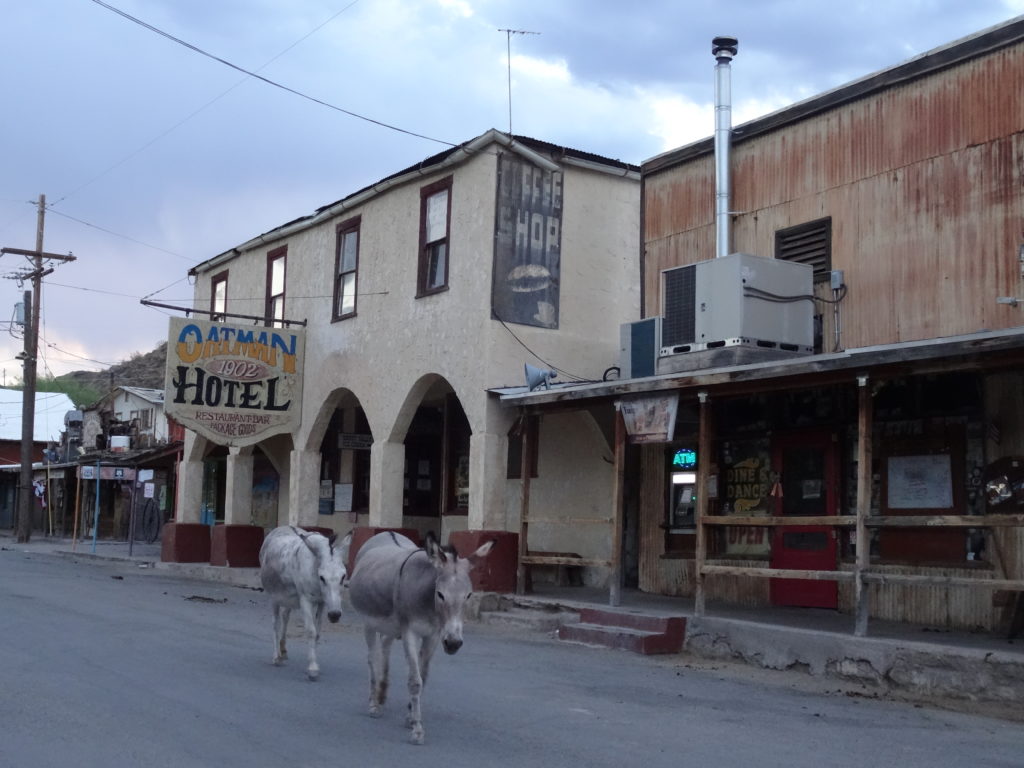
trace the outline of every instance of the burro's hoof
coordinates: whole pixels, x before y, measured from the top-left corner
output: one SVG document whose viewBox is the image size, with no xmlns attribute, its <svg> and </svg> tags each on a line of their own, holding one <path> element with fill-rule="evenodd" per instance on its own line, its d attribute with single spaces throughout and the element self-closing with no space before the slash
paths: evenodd
<svg viewBox="0 0 1024 768">
<path fill-rule="evenodd" d="M 383 710 L 381 706 L 371 702 L 368 712 L 371 717 L 375 718 L 379 718 L 383 715 Z"/>
<path fill-rule="evenodd" d="M 272 662 L 274 666 L 283 666 L 286 660 L 286 656 L 279 656 L 274 658 Z"/>
<path fill-rule="evenodd" d="M 314 682 L 318 680 L 319 674 L 320 673 L 319 669 L 308 669 L 307 672 L 307 677 L 309 680 Z"/>
<path fill-rule="evenodd" d="M 417 725 L 412 728 L 410 736 L 410 743 L 417 745 L 424 745 L 424 731 L 421 725 Z"/>
</svg>

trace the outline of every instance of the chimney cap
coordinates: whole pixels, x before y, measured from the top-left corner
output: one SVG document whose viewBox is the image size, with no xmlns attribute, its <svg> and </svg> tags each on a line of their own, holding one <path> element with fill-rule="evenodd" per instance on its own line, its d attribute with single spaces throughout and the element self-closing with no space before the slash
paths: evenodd
<svg viewBox="0 0 1024 768">
<path fill-rule="evenodd" d="M 712 39 L 712 54 L 719 60 L 730 60 L 737 55 L 738 46 L 738 42 L 737 38 L 730 36 L 718 36 Z"/>
</svg>

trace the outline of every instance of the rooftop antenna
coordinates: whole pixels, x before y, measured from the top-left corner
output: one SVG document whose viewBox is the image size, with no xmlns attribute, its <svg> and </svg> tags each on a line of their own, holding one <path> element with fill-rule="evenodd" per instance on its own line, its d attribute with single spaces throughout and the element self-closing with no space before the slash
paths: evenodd
<svg viewBox="0 0 1024 768">
<path fill-rule="evenodd" d="M 512 136 L 512 104 L 511 81 L 511 55 L 510 42 L 512 34 L 523 35 L 538 35 L 542 33 L 523 30 L 519 30 L 504 28 L 497 31 L 501 32 L 505 32 L 507 39 L 507 60 L 508 82 L 509 126 L 509 135 Z"/>
</svg>

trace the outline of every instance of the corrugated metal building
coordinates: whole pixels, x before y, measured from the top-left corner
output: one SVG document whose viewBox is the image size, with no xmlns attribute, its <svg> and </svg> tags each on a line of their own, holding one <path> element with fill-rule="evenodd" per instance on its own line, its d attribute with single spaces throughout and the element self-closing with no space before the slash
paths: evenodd
<svg viewBox="0 0 1024 768">
<path fill-rule="evenodd" d="M 861 633 L 869 615 L 948 627 L 995 629 L 1005 625 L 1024 585 L 1023 482 L 1024 452 L 1024 320 L 1014 299 L 1024 293 L 1024 20 L 1019 18 L 733 129 L 731 147 L 731 254 L 716 260 L 716 157 L 711 138 L 658 156 L 642 164 L 643 317 L 661 319 L 623 335 L 629 357 L 620 382 L 501 396 L 504 403 L 534 414 L 613 402 L 630 418 L 639 411 L 676 421 L 666 440 L 631 420 L 620 423 L 615 469 L 620 479 L 610 564 L 613 596 L 620 579 L 651 593 L 696 596 L 698 613 L 707 599 L 747 605 L 816 606 L 855 613 Z M 798 281 L 781 276 L 780 260 L 806 265 Z M 725 323 L 714 312 L 727 305 Z"/>
</svg>

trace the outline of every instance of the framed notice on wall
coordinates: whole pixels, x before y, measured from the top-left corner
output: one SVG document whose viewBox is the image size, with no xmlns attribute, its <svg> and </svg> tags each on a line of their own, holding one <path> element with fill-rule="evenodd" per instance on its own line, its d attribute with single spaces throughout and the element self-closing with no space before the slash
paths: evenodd
<svg viewBox="0 0 1024 768">
<path fill-rule="evenodd" d="M 893 456 L 889 457 L 887 467 L 887 506 L 891 509 L 948 509 L 953 507 L 953 481 L 950 454 L 925 455 Z"/>
<path fill-rule="evenodd" d="M 352 511 L 353 497 L 353 484 L 349 483 L 343 483 L 334 485 L 334 512 L 348 512 Z"/>
</svg>

